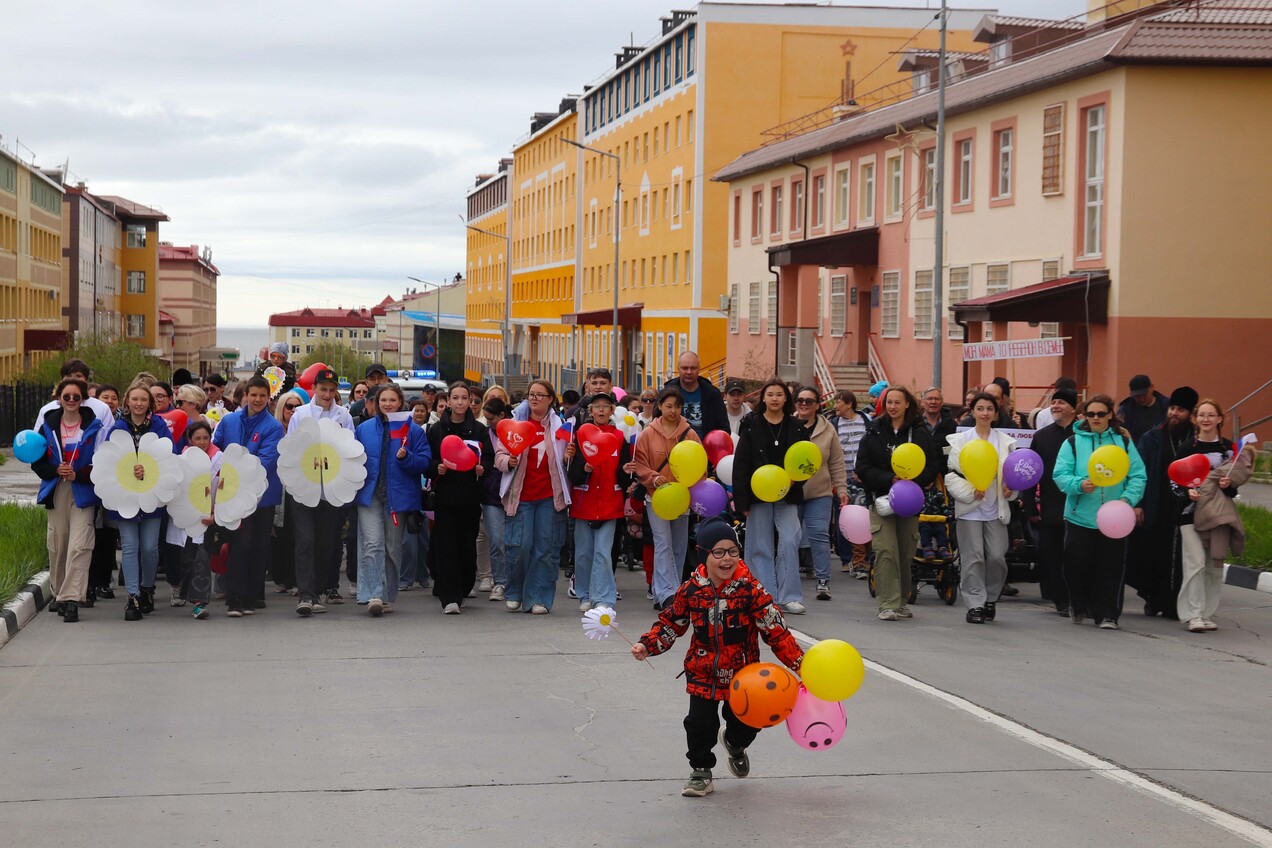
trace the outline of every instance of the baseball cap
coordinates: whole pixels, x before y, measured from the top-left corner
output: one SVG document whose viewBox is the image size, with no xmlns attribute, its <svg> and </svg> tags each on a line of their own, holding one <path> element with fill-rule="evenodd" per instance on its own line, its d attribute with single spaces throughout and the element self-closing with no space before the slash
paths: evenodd
<svg viewBox="0 0 1272 848">
<path fill-rule="evenodd" d="M 320 383 L 331 383 L 338 386 L 339 380 L 334 371 L 329 368 L 321 370 L 314 375 L 313 381 L 315 384 Z"/>
<path fill-rule="evenodd" d="M 365 371 L 365 377 L 369 377 L 376 373 L 387 376 L 387 372 L 384 366 L 379 363 L 373 363 L 368 365 Z"/>
<path fill-rule="evenodd" d="M 617 405 L 617 401 L 613 394 L 605 392 L 598 392 L 586 398 L 586 405 L 589 406 L 600 399 L 606 401 L 612 405 Z"/>
<path fill-rule="evenodd" d="M 428 384 L 423 387 L 422 391 L 428 393 L 436 393 L 439 389 L 434 385 Z"/>
<path fill-rule="evenodd" d="M 726 393 L 731 393 L 735 391 L 745 392 L 745 388 L 741 381 L 735 380 L 731 380 L 727 382 L 725 391 Z"/>
<path fill-rule="evenodd" d="M 1139 374 L 1131 378 L 1129 385 L 1131 396 L 1140 397 L 1146 394 L 1151 388 L 1152 382 L 1147 375 Z"/>
</svg>

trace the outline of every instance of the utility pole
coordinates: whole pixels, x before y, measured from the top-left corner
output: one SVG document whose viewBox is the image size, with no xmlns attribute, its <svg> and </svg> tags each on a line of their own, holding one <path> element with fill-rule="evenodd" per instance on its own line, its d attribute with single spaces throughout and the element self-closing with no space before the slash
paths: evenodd
<svg viewBox="0 0 1272 848">
<path fill-rule="evenodd" d="M 933 385 L 939 389 L 942 384 L 944 325 L 943 315 L 944 211 L 945 133 L 945 91 L 947 79 L 946 57 L 947 9 L 946 0 L 942 0 L 940 15 L 940 33 L 938 67 L 936 165 L 934 196 L 936 209 L 935 220 L 935 239 L 933 281 Z"/>
<path fill-rule="evenodd" d="M 619 355 L 619 338 L 621 330 L 618 318 L 620 270 L 619 264 L 621 227 L 620 214 L 621 188 L 621 158 L 615 154 L 604 150 L 587 146 L 562 136 L 561 141 L 582 150 L 600 155 L 614 160 L 616 176 L 613 211 L 614 250 L 613 269 L 613 277 L 614 289 L 612 315 L 612 353 L 611 364 L 613 383 L 621 386 L 623 375 Z"/>
</svg>

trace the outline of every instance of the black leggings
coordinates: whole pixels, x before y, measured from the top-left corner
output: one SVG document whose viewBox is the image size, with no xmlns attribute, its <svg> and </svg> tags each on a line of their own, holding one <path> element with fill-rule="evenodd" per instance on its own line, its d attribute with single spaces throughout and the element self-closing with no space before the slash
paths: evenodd
<svg viewBox="0 0 1272 848">
<path fill-rule="evenodd" d="M 720 723 L 720 706 L 722 705 L 728 743 L 736 748 L 748 748 L 759 733 L 759 729 L 748 726 L 737 718 L 726 701 L 717 701 L 690 694 L 689 710 L 683 722 L 687 738 L 687 758 L 692 769 L 712 769 L 718 762 L 713 748 L 717 745 Z"/>
<path fill-rule="evenodd" d="M 440 532 L 435 531 L 430 540 L 430 559 L 429 568 L 433 581 L 433 594 L 443 606 L 454 602 L 462 606 L 475 581 L 476 573 L 476 542 L 481 514 L 480 503 L 451 506 L 438 504 L 435 508 L 435 528 L 441 528 Z"/>
<path fill-rule="evenodd" d="M 1071 610 L 1079 614 L 1089 615 L 1098 623 L 1107 619 L 1117 622 L 1122 610 L 1126 547 L 1126 539 L 1111 539 L 1099 531 L 1066 522 L 1064 565 L 1064 581 L 1068 590 Z"/>
</svg>

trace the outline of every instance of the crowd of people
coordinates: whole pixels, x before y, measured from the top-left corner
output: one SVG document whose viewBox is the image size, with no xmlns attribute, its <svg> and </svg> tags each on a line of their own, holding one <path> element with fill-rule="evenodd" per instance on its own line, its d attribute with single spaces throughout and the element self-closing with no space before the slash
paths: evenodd
<svg viewBox="0 0 1272 848">
<path fill-rule="evenodd" d="M 912 561 L 959 563 L 959 587 L 969 624 L 994 622 L 1000 597 L 1017 592 L 1008 582 L 1007 553 L 1026 541 L 1039 552 L 1042 597 L 1075 623 L 1117 630 L 1127 584 L 1143 598 L 1145 614 L 1178 618 L 1193 632 L 1214 631 L 1224 556 L 1240 547 L 1243 531 L 1232 500 L 1249 471 L 1233 441 L 1223 435 L 1224 409 L 1185 385 L 1164 396 L 1139 374 L 1122 404 L 1096 392 L 1081 403 L 1073 380 L 1059 378 L 1036 409 L 1017 411 L 1006 379 L 968 390 L 961 405 L 946 405 L 941 389 L 876 385 L 863 405 L 850 390 L 825 399 L 817 388 L 770 379 L 752 393 L 738 380 L 720 389 L 700 373 L 698 356 L 685 352 L 665 385 L 627 394 L 604 368 L 591 368 L 580 391 L 563 391 L 537 378 L 521 393 L 458 382 L 409 396 L 375 363 L 342 399 L 336 373 L 323 367 L 300 376 L 280 344 L 255 375 L 230 386 L 223 376 L 176 373 L 171 384 L 143 372 L 124 388 L 92 382 L 90 365 L 74 359 L 35 423 L 48 448 L 31 466 L 41 481 L 38 499 L 48 510 L 48 545 L 56 609 L 67 623 L 115 592 L 115 567 L 126 593 L 125 620 L 140 621 L 154 611 L 159 574 L 169 585 L 169 604 L 204 619 L 219 599 L 230 617 L 250 616 L 266 606 L 266 581 L 306 619 L 350 599 L 375 618 L 392 612 L 400 592 L 430 588 L 443 615 L 456 615 L 481 594 L 510 611 L 546 616 L 560 602 L 562 574 L 580 611 L 619 603 L 616 568 L 644 569 L 648 599 L 662 612 L 700 564 L 699 521 L 716 516 L 729 524 L 745 552 L 746 567 L 783 614 L 805 614 L 805 577 L 818 601 L 831 601 L 832 561 L 851 578 L 871 577 L 880 621 L 911 619 Z M 178 527 L 162 506 L 126 514 L 103 508 L 91 476 L 95 450 L 120 431 L 137 447 L 136 481 L 154 473 L 139 450 L 146 434 L 172 439 L 173 452 L 202 451 L 215 473 L 229 447 L 239 445 L 263 467 L 267 483 L 256 507 L 231 530 L 207 516 L 195 529 Z M 351 502 L 301 502 L 279 480 L 279 444 L 309 421 L 329 420 L 355 438 L 366 471 Z M 655 492 L 675 479 L 670 465 L 677 444 L 709 440 L 719 431 L 734 441 L 728 505 L 718 516 L 661 514 L 650 506 Z M 753 475 L 807 441 L 822 461 L 775 500 L 752 490 Z M 923 515 L 900 514 L 889 505 L 898 476 L 892 456 L 903 445 L 923 460 L 911 479 L 925 494 Z M 1038 484 L 1015 491 L 1006 484 L 1004 464 L 1024 429 L 1046 469 Z M 1108 444 L 1125 450 L 1129 468 L 1115 485 L 1096 485 L 1089 470 L 1091 455 Z M 1136 526 L 1129 538 L 1115 538 L 1101 529 L 1100 507 L 1118 499 L 1135 509 Z M 1213 473 L 1189 486 L 1171 481 L 1169 465 L 1191 455 L 1203 456 Z M 977 485 L 964 470 L 969 456 L 987 447 L 999 462 L 991 483 Z M 869 509 L 869 540 L 848 540 L 838 514 L 849 505 Z"/>
</svg>

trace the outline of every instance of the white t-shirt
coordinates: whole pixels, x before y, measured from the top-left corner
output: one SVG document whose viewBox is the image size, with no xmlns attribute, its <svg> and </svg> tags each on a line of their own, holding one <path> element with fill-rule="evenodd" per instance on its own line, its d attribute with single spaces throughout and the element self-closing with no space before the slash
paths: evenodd
<svg viewBox="0 0 1272 848">
<path fill-rule="evenodd" d="M 749 403 L 743 402 L 740 412 L 735 415 L 730 411 L 726 404 L 726 411 L 729 421 L 731 433 L 736 436 L 739 431 L 740 422 L 744 416 L 752 411 Z"/>
</svg>

